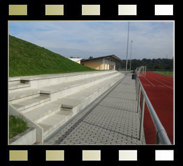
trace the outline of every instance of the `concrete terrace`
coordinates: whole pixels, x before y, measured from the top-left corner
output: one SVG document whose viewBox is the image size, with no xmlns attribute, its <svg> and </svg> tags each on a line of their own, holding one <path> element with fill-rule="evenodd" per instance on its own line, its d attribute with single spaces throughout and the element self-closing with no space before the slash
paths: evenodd
<svg viewBox="0 0 183 166">
<path fill-rule="evenodd" d="M 9 114 L 23 117 L 28 123 L 30 127 L 36 128 L 36 141 L 41 143 L 55 131 L 59 128 L 70 119 L 80 112 L 83 109 L 117 82 L 125 75 L 121 73 L 114 70 L 112 71 L 106 71 L 84 72 L 73 73 L 63 74 L 57 74 L 43 75 L 20 77 L 15 77 L 9 78 Z"/>
<path fill-rule="evenodd" d="M 140 122 L 139 118 L 141 113 L 137 113 L 137 106 L 136 95 L 135 82 L 132 78 L 131 74 L 129 73 L 122 78 L 119 82 L 104 93 L 91 104 L 83 110 L 77 115 L 65 124 L 58 130 L 45 140 L 43 144 L 54 145 L 143 145 L 147 143 L 145 143 L 144 132 L 141 140 L 139 140 L 139 130 Z"/>
</svg>

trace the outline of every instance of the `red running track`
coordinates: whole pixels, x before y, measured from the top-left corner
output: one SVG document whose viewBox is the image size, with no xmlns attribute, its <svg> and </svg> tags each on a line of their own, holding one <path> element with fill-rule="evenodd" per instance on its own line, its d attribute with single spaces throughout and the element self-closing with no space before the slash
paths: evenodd
<svg viewBox="0 0 183 166">
<path fill-rule="evenodd" d="M 174 119 L 173 106 L 173 77 L 171 77 L 147 71 L 145 77 L 139 77 L 145 90 L 147 95 L 153 106 L 161 122 L 165 129 L 170 140 L 173 145 L 174 142 L 173 137 L 174 127 L 173 123 Z M 156 136 L 155 128 L 153 123 L 149 112 L 147 106 L 145 106 L 144 121 L 144 129 L 146 141 L 146 144 L 155 144 L 155 134 Z"/>
</svg>

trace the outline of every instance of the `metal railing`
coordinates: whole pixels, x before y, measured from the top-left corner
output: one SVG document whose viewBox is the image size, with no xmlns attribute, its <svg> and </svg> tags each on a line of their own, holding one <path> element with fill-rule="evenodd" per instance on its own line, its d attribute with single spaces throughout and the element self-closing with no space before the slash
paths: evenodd
<svg viewBox="0 0 183 166">
<path fill-rule="evenodd" d="M 143 87 L 138 75 L 136 73 L 136 81 L 137 99 L 137 112 L 141 111 L 140 124 L 139 136 L 139 140 L 141 140 L 142 139 L 143 129 L 144 116 L 145 104 L 145 102 L 147 106 L 152 119 L 154 125 L 156 130 L 156 144 L 160 144 L 171 145 L 171 143 L 167 135 L 166 131 L 160 121 L 149 99 Z M 140 97 L 142 97 L 142 102 L 141 104 L 140 102 Z M 141 95 L 142 93 L 142 96 Z"/>
</svg>

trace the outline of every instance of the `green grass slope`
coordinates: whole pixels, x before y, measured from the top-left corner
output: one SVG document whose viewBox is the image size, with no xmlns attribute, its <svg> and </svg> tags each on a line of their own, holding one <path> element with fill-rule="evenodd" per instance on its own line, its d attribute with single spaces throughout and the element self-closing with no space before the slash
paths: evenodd
<svg viewBox="0 0 183 166">
<path fill-rule="evenodd" d="M 95 70 L 85 66 L 83 66 L 72 61 L 58 54 L 52 52 L 44 48 L 31 43 L 17 38 L 10 35 L 9 36 L 9 75 L 10 77 L 17 76 L 25 76 L 32 75 L 49 74 L 64 73 L 73 72 L 92 71 L 96 71 Z"/>
</svg>

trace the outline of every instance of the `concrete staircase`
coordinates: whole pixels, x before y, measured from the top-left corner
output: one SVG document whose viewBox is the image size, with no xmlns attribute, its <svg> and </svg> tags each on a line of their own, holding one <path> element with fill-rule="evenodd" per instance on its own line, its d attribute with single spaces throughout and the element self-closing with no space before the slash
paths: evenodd
<svg viewBox="0 0 183 166">
<path fill-rule="evenodd" d="M 85 72 L 65 74 L 44 75 L 24 77 L 9 78 L 9 103 L 20 113 L 28 119 L 43 129 L 43 135 L 42 133 L 43 140 L 49 136 L 71 118 L 88 105 L 108 89 L 118 81 L 124 76 L 122 73 L 115 71 L 98 71 L 96 72 Z"/>
</svg>

